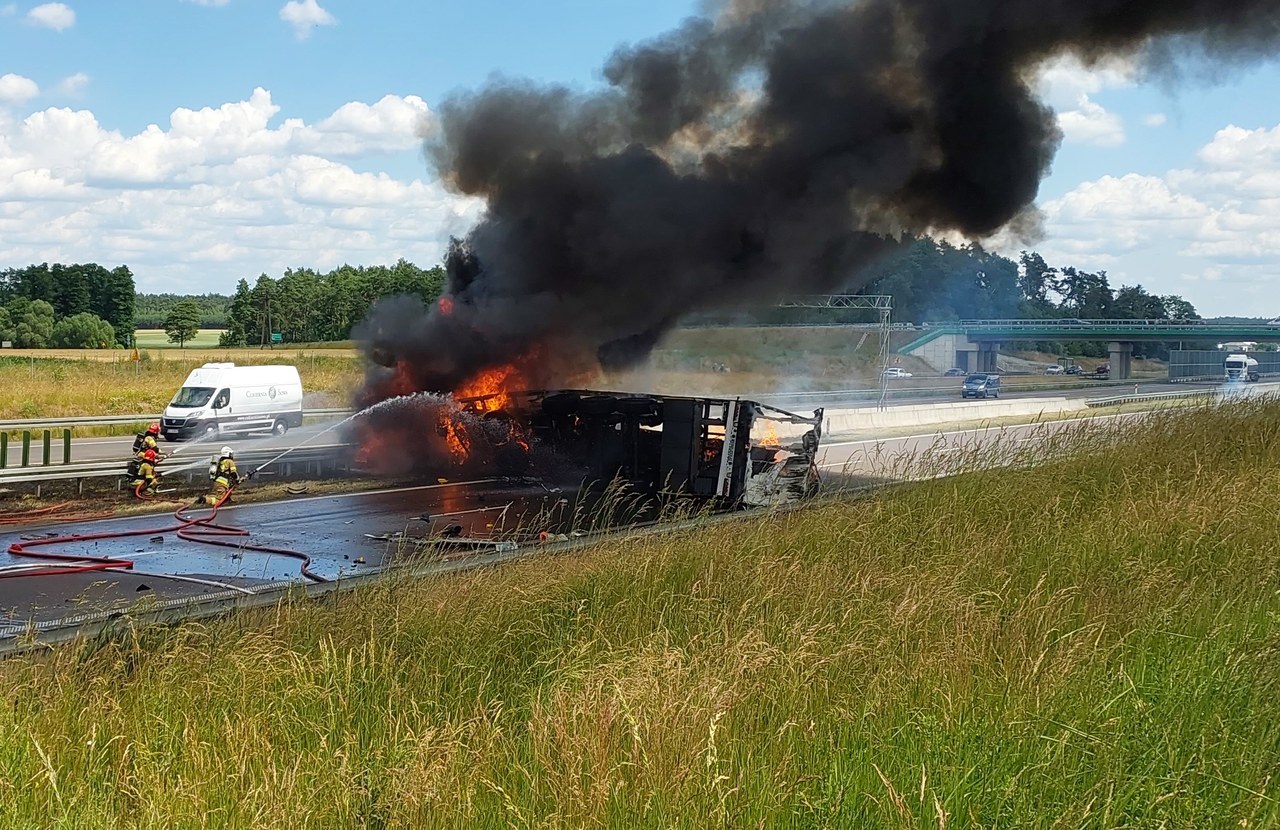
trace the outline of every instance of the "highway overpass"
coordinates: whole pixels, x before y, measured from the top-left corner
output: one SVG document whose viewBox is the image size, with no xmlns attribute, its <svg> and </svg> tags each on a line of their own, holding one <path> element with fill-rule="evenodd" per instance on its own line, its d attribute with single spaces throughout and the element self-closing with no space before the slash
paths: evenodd
<svg viewBox="0 0 1280 830">
<path fill-rule="evenodd" d="M 970 371 L 996 371 L 996 354 L 1002 344 L 1019 341 L 1104 341 L 1109 343 L 1111 376 L 1116 379 L 1130 378 L 1133 346 L 1135 342 L 1179 342 L 1195 344 L 1233 342 L 1280 342 L 1280 324 L 1258 323 L 1218 323 L 1196 320 L 1056 320 L 970 320 L 924 324 L 919 336 L 898 349 L 898 353 L 917 356 L 941 371 L 954 366 Z"/>
</svg>

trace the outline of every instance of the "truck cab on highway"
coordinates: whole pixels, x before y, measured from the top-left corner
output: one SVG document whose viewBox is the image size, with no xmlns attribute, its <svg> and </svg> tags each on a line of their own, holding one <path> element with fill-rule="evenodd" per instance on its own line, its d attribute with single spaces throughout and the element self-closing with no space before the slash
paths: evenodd
<svg viewBox="0 0 1280 830">
<path fill-rule="evenodd" d="M 1245 354 L 1230 354 L 1224 361 L 1225 382 L 1232 383 L 1258 382 L 1260 378 L 1257 360 Z"/>
</svg>

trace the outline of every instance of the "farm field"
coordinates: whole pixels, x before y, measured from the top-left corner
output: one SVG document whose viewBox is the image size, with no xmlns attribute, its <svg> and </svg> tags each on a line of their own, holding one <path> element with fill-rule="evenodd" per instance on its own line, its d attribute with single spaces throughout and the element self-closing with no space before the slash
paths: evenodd
<svg viewBox="0 0 1280 830">
<path fill-rule="evenodd" d="M 179 349 L 178 344 L 169 342 L 167 335 L 163 329 L 137 329 L 135 333 L 135 341 L 138 349 Z M 188 349 L 201 349 L 216 348 L 220 337 L 224 330 L 220 329 L 201 329 L 194 338 L 186 343 L 183 348 Z"/>
<path fill-rule="evenodd" d="M 113 362 L 83 359 L 77 356 L 55 357 L 24 351 L 21 357 L 0 356 L 0 419 L 144 414 L 162 411 L 191 370 L 209 360 L 231 360 L 244 364 L 286 363 L 298 366 L 306 396 L 304 404 L 311 407 L 344 406 L 361 378 L 360 363 L 354 356 L 327 350 L 308 353 L 278 349 L 273 352 L 221 352 L 211 355 L 173 351 L 144 351 L 141 361 L 129 361 L 127 351 L 105 352 L 117 357 Z"/>
</svg>

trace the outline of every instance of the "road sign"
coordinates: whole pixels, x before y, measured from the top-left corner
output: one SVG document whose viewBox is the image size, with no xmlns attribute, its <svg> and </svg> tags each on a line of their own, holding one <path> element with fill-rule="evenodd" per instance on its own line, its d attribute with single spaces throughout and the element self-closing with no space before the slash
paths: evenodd
<svg viewBox="0 0 1280 830">
<path fill-rule="evenodd" d="M 276 332 L 271 334 L 271 343 L 283 343 L 283 338 L 281 333 Z"/>
</svg>

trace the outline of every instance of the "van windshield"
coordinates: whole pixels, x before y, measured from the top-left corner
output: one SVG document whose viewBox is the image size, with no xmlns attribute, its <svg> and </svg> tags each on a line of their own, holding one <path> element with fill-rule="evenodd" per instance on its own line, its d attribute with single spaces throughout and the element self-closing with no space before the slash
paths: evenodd
<svg viewBox="0 0 1280 830">
<path fill-rule="evenodd" d="M 215 390 L 210 387 L 182 387 L 177 393 L 171 402 L 171 406 L 182 408 L 192 408 L 204 406 L 209 400 Z"/>
<path fill-rule="evenodd" d="M 988 378 L 987 374 L 971 374 L 966 379 L 966 383 L 983 383 L 987 382 Z"/>
</svg>

